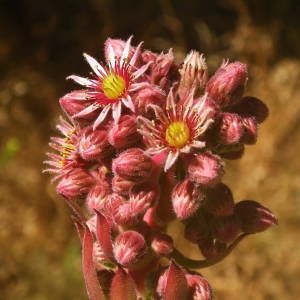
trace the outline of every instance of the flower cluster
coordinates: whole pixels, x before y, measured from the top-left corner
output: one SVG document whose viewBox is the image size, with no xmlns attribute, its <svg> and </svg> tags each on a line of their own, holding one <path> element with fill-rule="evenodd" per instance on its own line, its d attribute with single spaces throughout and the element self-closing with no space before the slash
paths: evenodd
<svg viewBox="0 0 300 300">
<path fill-rule="evenodd" d="M 212 265 L 225 258 L 246 235 L 261 232 L 278 222 L 272 212 L 255 201 L 246 200 L 235 203 L 231 190 L 222 181 L 226 159 L 236 159 L 243 156 L 245 145 L 256 143 L 258 125 L 268 116 L 268 110 L 262 101 L 253 97 L 243 96 L 247 80 L 247 66 L 239 62 L 224 62 L 210 79 L 204 56 L 196 51 L 191 51 L 180 66 L 176 63 L 172 51 L 158 54 L 142 48 L 142 42 L 134 48 L 129 40 L 108 39 L 104 46 L 105 61 L 101 64 L 89 55 L 83 54 L 93 72 L 89 78 L 73 75 L 67 77 L 84 87 L 80 90 L 75 90 L 61 98 L 59 102 L 65 114 L 57 126 L 62 136 L 52 138 L 50 145 L 54 150 L 48 156 L 46 172 L 54 173 L 57 193 L 63 196 L 73 212 L 75 222 L 82 244 L 83 271 L 87 289 L 90 299 L 212 299 L 212 291 L 206 279 L 193 270 Z M 197 245 L 204 259 L 192 260 L 175 248 L 172 237 L 167 233 L 168 224 L 177 218 L 185 227 L 185 239 Z"/>
</svg>

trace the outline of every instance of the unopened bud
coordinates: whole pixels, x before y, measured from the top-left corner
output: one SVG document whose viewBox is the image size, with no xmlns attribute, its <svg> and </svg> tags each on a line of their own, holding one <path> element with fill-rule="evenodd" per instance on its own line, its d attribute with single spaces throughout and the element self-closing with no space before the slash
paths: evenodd
<svg viewBox="0 0 300 300">
<path fill-rule="evenodd" d="M 130 148 L 120 154 L 117 158 L 113 160 L 112 168 L 114 173 L 128 180 L 136 182 L 143 182 L 149 179 L 152 171 L 153 166 L 152 161 L 150 157 L 144 153 L 144 151 L 138 148 Z"/>
<path fill-rule="evenodd" d="M 111 146 L 109 144 L 107 138 L 107 132 L 104 130 L 95 130 L 94 131 L 92 127 L 86 127 L 83 131 L 79 139 L 78 148 L 80 154 L 83 159 L 89 161 L 95 160 L 102 159 L 106 156 L 112 152 Z"/>
<path fill-rule="evenodd" d="M 223 113 L 221 119 L 220 129 L 219 134 L 220 143 L 225 144 L 231 144 L 239 142 L 244 133 L 244 129 L 242 121 L 242 119 L 239 115 L 230 113 Z"/>
<path fill-rule="evenodd" d="M 187 280 L 188 286 L 191 291 L 192 296 L 191 299 L 196 300 L 211 300 L 212 298 L 212 290 L 207 280 L 200 275 L 198 274 L 187 274 L 185 275 Z"/>
<path fill-rule="evenodd" d="M 219 156 L 207 152 L 199 154 L 195 155 L 189 163 L 188 168 L 188 173 L 190 180 L 198 184 L 210 187 L 213 186 L 219 182 L 224 173 L 223 164 Z"/>
<path fill-rule="evenodd" d="M 205 91 L 221 106 L 227 106 L 233 104 L 239 100 L 242 96 L 244 92 L 245 86 L 247 79 L 247 67 L 245 64 L 238 62 L 232 63 L 224 63 L 210 79 L 207 83 Z"/>
<path fill-rule="evenodd" d="M 278 224 L 278 221 L 275 215 L 268 209 L 257 202 L 252 200 L 245 200 L 236 204 L 235 211 L 236 216 L 240 219 L 241 225 L 242 230 L 246 233 L 256 233 L 264 231 L 270 227 Z"/>
<path fill-rule="evenodd" d="M 207 188 L 205 202 L 204 200 L 203 206 L 205 210 L 215 215 L 220 216 L 226 216 L 233 215 L 235 206 L 233 196 L 231 191 L 229 187 L 222 183 L 220 183 L 210 189 L 208 189 Z"/>
<path fill-rule="evenodd" d="M 164 256 L 169 255 L 173 250 L 173 239 L 168 235 L 167 234 L 157 233 L 153 238 L 151 245 L 151 247 L 154 251 L 156 254 Z"/>
<path fill-rule="evenodd" d="M 214 237 L 210 237 L 206 239 L 202 239 L 198 241 L 198 246 L 203 256 L 209 259 L 211 259 L 216 257 L 220 255 L 225 251 L 226 247 L 226 243 L 225 243 L 213 238 Z"/>
<path fill-rule="evenodd" d="M 172 196 L 171 196 L 173 208 L 176 215 L 179 219 L 185 219 L 191 217 L 199 208 L 201 203 L 204 198 L 203 194 L 199 187 L 196 187 L 194 183 L 186 179 L 178 183 L 174 188 L 172 192 Z"/>
<path fill-rule="evenodd" d="M 108 133 L 108 139 L 109 143 L 115 147 L 117 149 L 125 148 L 131 146 L 135 144 L 136 145 L 141 139 L 141 135 L 137 132 L 137 128 L 135 118 L 134 116 L 126 115 L 120 117 L 118 124 L 114 122 Z"/>
<path fill-rule="evenodd" d="M 149 84 L 137 91 L 134 97 L 134 102 L 136 106 L 137 110 L 140 114 L 144 114 L 147 113 L 150 104 L 160 106 L 164 104 L 165 98 L 165 93 L 162 89 L 155 85 L 151 85 Z"/>
<path fill-rule="evenodd" d="M 74 168 L 69 172 L 64 175 L 61 179 L 56 188 L 57 193 L 69 199 L 74 198 L 81 197 L 87 194 L 94 183 L 95 181 L 93 177 L 89 174 L 89 172 L 83 169 L 79 168 Z"/>
<path fill-rule="evenodd" d="M 254 97 L 246 96 L 245 96 L 237 103 L 231 107 L 230 108 L 230 112 L 233 112 L 238 114 L 242 117 L 246 118 L 247 117 L 252 117 L 259 123 L 261 123 L 268 117 L 269 111 L 266 105 L 260 100 Z"/>
<path fill-rule="evenodd" d="M 145 254 L 147 246 L 145 241 L 142 235 L 135 231 L 127 231 L 118 235 L 114 242 L 113 252 L 116 260 L 122 265 L 128 267 L 132 266 L 140 258 Z"/>
<path fill-rule="evenodd" d="M 92 213 L 94 213 L 94 210 L 98 210 L 98 211 L 102 210 L 104 206 L 108 196 L 111 192 L 109 186 L 106 184 L 101 184 L 99 183 L 90 189 L 86 199 L 86 203 L 88 210 Z"/>
<path fill-rule="evenodd" d="M 220 241 L 225 243 L 229 243 L 235 240 L 238 235 L 241 231 L 240 223 L 237 217 L 235 216 L 228 216 L 224 217 L 215 217 L 213 221 L 214 232 L 214 236 Z"/>
<path fill-rule="evenodd" d="M 242 122 L 244 129 L 244 133 L 241 141 L 246 144 L 255 144 L 257 139 L 257 133 L 258 129 L 256 120 L 252 117 L 248 117 L 250 118 L 244 118 L 243 117 Z"/>
<path fill-rule="evenodd" d="M 112 180 L 112 189 L 114 193 L 117 193 L 123 195 L 128 195 L 133 186 L 136 184 L 134 181 L 128 180 L 120 176 L 116 175 L 115 175 Z"/>
<path fill-rule="evenodd" d="M 201 54 L 196 51 L 191 51 L 186 57 L 182 67 L 179 71 L 181 78 L 178 91 L 181 97 L 187 96 L 192 89 L 196 89 L 197 91 L 201 91 L 204 87 L 207 81 L 208 75 L 208 71 L 205 59 Z"/>
</svg>

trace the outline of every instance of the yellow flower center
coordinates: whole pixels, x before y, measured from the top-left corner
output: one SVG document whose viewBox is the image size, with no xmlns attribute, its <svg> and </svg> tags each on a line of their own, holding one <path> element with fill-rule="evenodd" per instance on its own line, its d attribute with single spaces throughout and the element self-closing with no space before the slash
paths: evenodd
<svg viewBox="0 0 300 300">
<path fill-rule="evenodd" d="M 165 135 L 166 140 L 169 144 L 171 146 L 178 148 L 185 146 L 188 141 L 190 137 L 190 131 L 187 125 L 183 122 L 177 121 L 178 122 L 174 122 L 170 123 L 166 130 Z"/>
<path fill-rule="evenodd" d="M 114 73 L 110 73 L 107 77 L 105 77 L 102 83 L 102 88 L 105 96 L 110 99 L 116 99 L 121 96 L 124 92 L 125 90 L 126 84 L 124 79 L 118 75 Z"/>
</svg>

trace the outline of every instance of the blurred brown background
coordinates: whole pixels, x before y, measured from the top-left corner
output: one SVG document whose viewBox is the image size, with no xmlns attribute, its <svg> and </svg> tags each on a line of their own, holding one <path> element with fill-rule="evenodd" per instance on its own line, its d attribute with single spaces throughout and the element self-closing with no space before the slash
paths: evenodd
<svg viewBox="0 0 300 300">
<path fill-rule="evenodd" d="M 228 162 L 225 182 L 230 184 L 234 192 L 235 200 L 254 199 L 273 210 L 279 218 L 279 226 L 264 233 L 252 236 L 242 243 L 232 255 L 218 265 L 202 271 L 215 290 L 216 299 L 297 300 L 300 294 L 299 232 L 300 218 L 300 161 L 299 157 L 300 137 L 300 25 L 300 5 L 298 0 L 244 0 L 196 1 L 146 0 L 142 1 L 68 0 L 0 0 L 0 187 L 0 300 L 86 299 L 81 273 L 79 243 L 71 222 L 69 212 L 63 200 L 56 196 L 49 177 L 41 174 L 50 135 L 55 135 L 55 124 L 60 113 L 58 98 L 76 86 L 63 78 L 72 73 L 85 74 L 90 70 L 81 56 L 84 51 L 101 59 L 103 43 L 108 36 L 126 38 L 133 33 L 137 42 L 144 39 L 146 48 L 158 51 L 169 47 L 173 48 L 179 60 L 192 48 L 205 53 L 211 72 L 216 69 L 223 57 L 248 63 L 250 72 L 247 93 L 263 99 L 270 108 L 270 118 L 261 126 L 258 145 L 248 147 L 245 156 L 237 162 Z M 195 249 L 189 252 L 193 258 L 199 257 Z"/>
</svg>

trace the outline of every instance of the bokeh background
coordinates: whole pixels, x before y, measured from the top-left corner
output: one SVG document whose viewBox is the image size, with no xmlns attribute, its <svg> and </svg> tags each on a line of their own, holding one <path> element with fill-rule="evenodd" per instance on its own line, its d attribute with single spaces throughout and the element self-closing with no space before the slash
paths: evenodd
<svg viewBox="0 0 300 300">
<path fill-rule="evenodd" d="M 279 218 L 279 225 L 264 233 L 252 236 L 246 240 L 224 261 L 201 272 L 210 282 L 215 292 L 215 299 L 222 300 L 254 299 L 259 300 L 297 300 L 300 294 L 300 233 L 300 88 L 300 5 L 298 0 L 248 0 L 192 1 L 152 0 L 147 1 L 63 0 L 0 0 L 0 231 L 0 299 L 7 300 L 76 300 L 87 299 L 81 274 L 79 243 L 65 202 L 56 195 L 50 177 L 41 173 L 49 136 L 56 134 L 55 126 L 60 110 L 57 99 L 77 86 L 64 79 L 70 73 L 87 74 L 89 70 L 81 55 L 85 51 L 101 60 L 103 43 L 108 36 L 127 39 L 133 33 L 136 41 L 145 40 L 145 47 L 157 51 L 172 47 L 178 60 L 182 59 L 186 52 L 192 49 L 205 53 L 211 72 L 215 71 L 222 59 L 239 60 L 249 64 L 249 77 L 247 93 L 264 100 L 270 109 L 270 118 L 261 126 L 258 144 L 249 147 L 241 160 L 227 163 L 227 172 L 224 181 L 232 187 L 236 202 L 245 199 L 255 199 L 273 210 Z M 196 248 L 189 248 L 190 257 L 199 258 Z M 175 235 L 180 236 L 176 227 Z M 178 244 L 183 243 L 178 236 Z"/>
</svg>

